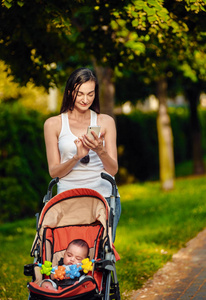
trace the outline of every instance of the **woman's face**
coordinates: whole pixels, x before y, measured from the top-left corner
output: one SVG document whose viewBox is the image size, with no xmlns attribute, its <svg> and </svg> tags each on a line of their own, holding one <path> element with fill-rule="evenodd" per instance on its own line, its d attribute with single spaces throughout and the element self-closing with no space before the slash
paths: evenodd
<svg viewBox="0 0 206 300">
<path fill-rule="evenodd" d="M 86 258 L 88 254 L 87 251 L 88 251 L 86 247 L 81 247 L 74 244 L 71 244 L 67 249 L 65 252 L 64 257 L 64 264 L 67 265 L 71 265 L 79 263 L 81 263 L 82 260 Z"/>
<path fill-rule="evenodd" d="M 76 96 L 76 98 L 74 106 L 76 109 L 84 111 L 88 109 L 92 104 L 94 100 L 95 96 L 95 82 L 93 81 L 88 81 L 84 83 L 80 86 L 81 87 L 77 86 L 74 92 L 74 100 Z"/>
</svg>

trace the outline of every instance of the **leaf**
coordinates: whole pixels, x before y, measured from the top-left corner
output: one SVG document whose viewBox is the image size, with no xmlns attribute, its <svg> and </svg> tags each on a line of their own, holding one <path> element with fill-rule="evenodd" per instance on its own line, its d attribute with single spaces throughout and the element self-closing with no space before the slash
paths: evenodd
<svg viewBox="0 0 206 300">
<path fill-rule="evenodd" d="M 191 7 L 191 10 L 197 10 L 199 8 L 195 5 L 191 5 L 190 9 Z"/>
<path fill-rule="evenodd" d="M 150 39 L 150 37 L 148 33 L 144 38 L 147 43 Z"/>
<path fill-rule="evenodd" d="M 5 8 L 6 6 L 8 9 L 11 8 L 12 4 L 12 2 L 11 4 L 12 0 L 8 0 L 4 1 Z"/>
<path fill-rule="evenodd" d="M 130 13 L 133 18 L 138 18 L 139 15 L 137 11 L 135 11 L 131 10 Z"/>
<path fill-rule="evenodd" d="M 147 5 L 144 9 L 148 16 L 156 16 L 156 10 L 153 8 L 147 7 Z"/>
<path fill-rule="evenodd" d="M 135 1 L 134 2 L 135 10 L 144 10 L 144 12 L 146 8 L 147 10 L 147 6 L 148 7 L 146 2 L 144 1 L 137 0 Z"/>
<path fill-rule="evenodd" d="M 166 9 L 162 9 L 157 11 L 157 15 L 163 19 L 165 21 L 167 21 L 169 18 L 169 13 Z"/>
<path fill-rule="evenodd" d="M 143 43 L 135 41 L 129 40 L 129 41 L 125 43 L 125 46 L 132 49 L 132 50 L 138 55 L 145 52 L 145 45 Z"/>
<path fill-rule="evenodd" d="M 200 7 L 202 11 L 206 11 L 206 9 L 201 5 Z"/>
<path fill-rule="evenodd" d="M 22 1 L 17 1 L 17 3 L 21 8 L 24 4 L 24 2 Z"/>
<path fill-rule="evenodd" d="M 138 27 L 139 23 L 139 21 L 137 20 L 133 20 L 132 23 L 133 28 L 134 27 Z"/>
<path fill-rule="evenodd" d="M 151 23 L 156 21 L 157 19 L 157 17 L 155 16 L 148 16 L 148 21 Z"/>
<path fill-rule="evenodd" d="M 147 0 L 148 4 L 149 4 L 159 9 L 161 7 L 159 3 L 155 0 Z"/>
</svg>

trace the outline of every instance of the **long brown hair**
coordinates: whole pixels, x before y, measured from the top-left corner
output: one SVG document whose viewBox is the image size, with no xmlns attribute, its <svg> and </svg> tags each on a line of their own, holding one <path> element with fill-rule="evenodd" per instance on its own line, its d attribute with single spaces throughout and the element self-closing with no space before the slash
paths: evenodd
<svg viewBox="0 0 206 300">
<path fill-rule="evenodd" d="M 95 97 L 93 102 L 90 108 L 94 111 L 99 114 L 100 113 L 99 94 L 99 87 L 98 82 L 96 77 L 90 69 L 84 68 L 80 68 L 76 70 L 75 70 L 70 76 L 67 81 L 65 89 L 61 108 L 60 113 L 63 113 L 68 111 L 68 110 L 72 111 L 74 108 L 74 106 L 76 98 L 76 93 L 73 93 L 77 86 L 78 88 L 84 83 L 90 81 L 94 81 L 95 83 Z"/>
</svg>

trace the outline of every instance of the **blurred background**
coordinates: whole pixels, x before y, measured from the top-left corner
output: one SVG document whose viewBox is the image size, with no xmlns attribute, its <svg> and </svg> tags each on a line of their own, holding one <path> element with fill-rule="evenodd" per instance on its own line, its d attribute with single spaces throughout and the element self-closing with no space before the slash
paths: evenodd
<svg viewBox="0 0 206 300">
<path fill-rule="evenodd" d="M 116 120 L 119 169 L 116 179 L 118 185 L 149 181 L 160 181 L 162 191 L 175 189 L 175 179 L 180 176 L 205 174 L 206 142 L 206 26 L 205 18 L 206 0 L 193 0 L 166 1 L 154 0 L 113 0 L 109 1 L 101 0 L 69 1 L 65 0 L 51 1 L 38 0 L 30 1 L 3 0 L 0 5 L 1 26 L 0 31 L 0 156 L 0 223 L 12 221 L 32 216 L 40 207 L 50 179 L 48 172 L 43 133 L 43 124 L 48 117 L 59 113 L 66 81 L 72 71 L 80 67 L 87 67 L 92 69 L 98 77 L 100 88 L 101 112 L 111 115 Z"/>
</svg>

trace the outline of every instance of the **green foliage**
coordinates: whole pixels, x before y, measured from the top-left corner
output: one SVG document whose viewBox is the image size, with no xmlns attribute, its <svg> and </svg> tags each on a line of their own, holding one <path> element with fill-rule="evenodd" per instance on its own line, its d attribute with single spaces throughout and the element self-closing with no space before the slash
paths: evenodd
<svg viewBox="0 0 206 300">
<path fill-rule="evenodd" d="M 2 23 L 0 37 L 1 37 L 0 50 L 0 58 L 9 66 L 11 66 L 11 74 L 14 75 L 16 81 L 24 85 L 30 81 L 35 82 L 35 86 L 45 86 L 47 89 L 57 81 L 57 77 L 61 77 L 60 66 L 57 67 L 57 63 L 68 61 L 68 57 L 72 56 L 75 51 L 70 50 L 72 45 L 68 46 L 67 36 L 70 34 L 70 26 L 62 24 L 64 18 L 65 8 L 69 9 L 68 2 L 62 1 L 58 1 L 57 7 L 50 1 L 44 1 L 41 3 L 38 1 L 27 2 L 6 0 L 0 5 L 0 14 Z"/>
<path fill-rule="evenodd" d="M 0 6 L 0 14 L 2 22 L 0 52 L 0 58 L 5 61 L 7 65 L 11 66 L 11 71 L 19 82 L 26 84 L 30 79 L 38 85 L 43 85 L 48 88 L 53 83 L 57 83 L 65 74 L 61 70 L 72 63 L 75 54 L 77 61 L 83 59 L 92 61 L 91 57 L 95 57 L 97 63 L 109 66 L 113 68 L 117 67 L 121 68 L 125 66 L 132 68 L 138 73 L 142 71 L 138 68 L 142 65 L 154 80 L 156 72 L 160 76 L 167 72 L 172 63 L 178 68 L 177 62 L 184 62 L 188 66 L 192 63 L 194 50 L 198 50 L 198 54 L 204 55 L 204 32 L 205 0 L 191 1 L 182 0 L 178 1 L 146 0 L 119 1 L 115 0 L 105 4 L 105 0 L 68 1 L 64 0 L 54 1 L 22 1 L 4 0 Z M 192 65 L 197 70 L 201 66 L 200 62 L 198 66 Z M 206 68 L 202 67 L 203 73 Z M 198 33 L 198 39 L 195 38 Z M 30 21 L 32 18 L 32 26 Z"/>
<path fill-rule="evenodd" d="M 169 192 L 160 192 L 160 186 L 159 182 L 151 183 L 123 185 L 119 188 L 122 206 L 122 213 L 116 234 L 115 246 L 121 258 L 116 264 L 118 279 L 120 283 L 121 299 L 124 299 L 124 294 L 137 289 L 161 267 L 170 260 L 172 255 L 175 253 L 200 231 L 205 227 L 206 209 L 205 196 L 206 190 L 205 177 L 192 179 L 186 178 L 176 180 L 176 185 L 174 190 Z M 0 224 L 0 250 L 1 254 L 0 259 L 0 299 L 5 300 L 14 298 L 18 300 L 27 299 L 28 295 L 26 283 L 32 279 L 23 275 L 23 265 L 34 262 L 30 255 L 30 251 L 35 234 L 35 218 L 12 223 Z"/>
<path fill-rule="evenodd" d="M 203 152 L 205 155 L 206 151 L 206 111 L 204 110 L 199 110 L 199 115 L 198 113 L 199 117 L 201 126 L 202 142 L 202 146 Z"/>
<path fill-rule="evenodd" d="M 137 178 L 140 180 L 144 180 L 150 178 L 155 175 L 158 176 L 159 161 L 158 158 L 158 145 L 156 123 L 156 113 L 144 113 L 136 111 L 130 115 L 118 115 L 116 119 L 117 125 L 117 137 L 118 151 L 119 165 L 120 169 L 116 179 L 120 182 L 126 180 L 133 180 L 128 178 L 128 174 L 133 175 L 133 179 Z"/>
<path fill-rule="evenodd" d="M 119 172 L 116 177 L 119 183 L 131 182 L 137 179 L 141 181 L 159 179 L 159 157 L 158 142 L 156 120 L 157 116 L 156 112 L 145 113 L 136 111 L 129 115 L 117 115 L 116 119 L 117 125 L 117 137 L 119 166 Z M 169 109 L 169 113 L 171 120 L 171 125 L 173 133 L 174 143 L 174 149 L 175 163 L 177 164 L 192 159 L 191 133 L 188 109 L 179 107 L 175 109 L 171 108 Z M 203 149 L 205 154 L 206 142 L 204 133 L 206 129 L 205 118 L 205 111 L 200 111 L 202 121 L 203 139 Z"/>
<path fill-rule="evenodd" d="M 43 135 L 43 118 L 38 112 L 24 109 L 21 105 L 17 105 L 6 104 L 1 106 L 0 117 L 0 138 L 1 142 L 0 151 L 1 158 L 0 163 L 0 194 L 1 216 L 1 220 L 13 220 L 27 216 L 32 216 L 39 206 L 45 193 L 49 178 L 48 174 Z"/>
<path fill-rule="evenodd" d="M 191 128 L 189 122 L 189 111 L 187 108 L 183 108 L 179 107 L 174 109 L 169 109 L 169 113 L 171 121 L 171 125 L 173 134 L 173 144 L 174 148 L 175 162 L 176 164 L 192 159 L 192 149 L 191 132 Z"/>
<path fill-rule="evenodd" d="M 43 112 L 48 114 L 49 113 L 48 104 L 47 106 L 48 100 L 48 94 L 44 88 L 42 87 L 37 87 L 33 84 L 30 82 L 25 86 L 24 87 L 20 87 L 17 83 L 14 82 L 14 78 L 10 75 L 9 76 L 10 72 L 9 67 L 5 65 L 3 61 L 0 61 L 0 104 L 8 101 L 9 103 L 18 101 L 20 103 L 25 107 L 31 108 L 31 109 Z"/>
<path fill-rule="evenodd" d="M 130 51 L 122 51 L 123 56 L 121 68 L 134 70 L 139 77 L 144 76 L 144 81 L 157 82 L 162 76 L 171 80 L 171 76 L 175 82 L 181 82 L 182 89 L 184 89 L 184 78 L 190 79 L 191 83 L 201 81 L 205 82 L 206 75 L 205 34 L 205 15 L 206 1 L 192 1 L 188 0 L 172 1 L 144 1 L 134 1 L 127 6 L 131 8 L 127 11 L 127 19 L 124 15 L 126 22 L 126 26 L 129 32 L 128 36 L 130 41 Z M 135 44 L 142 42 L 145 50 L 137 53 Z M 132 39 L 133 33 L 136 33 L 136 38 Z M 179 73 L 179 78 L 176 77 L 177 70 Z M 121 43 L 125 43 L 124 39 L 121 39 Z M 142 14 L 145 18 L 140 19 Z M 154 89 L 153 93 L 157 92 Z M 151 13 L 153 10 L 153 16 Z"/>
</svg>

